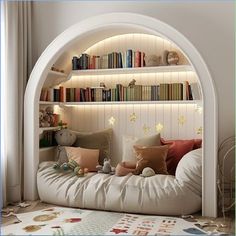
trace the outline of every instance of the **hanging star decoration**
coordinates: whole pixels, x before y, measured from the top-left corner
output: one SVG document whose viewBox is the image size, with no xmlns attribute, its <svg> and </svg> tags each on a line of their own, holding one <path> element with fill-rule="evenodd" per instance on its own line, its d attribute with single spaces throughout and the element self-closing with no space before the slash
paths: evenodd
<svg viewBox="0 0 236 236">
<path fill-rule="evenodd" d="M 145 134 L 146 134 L 150 132 L 150 127 L 145 124 L 144 123 L 143 130 Z"/>
<path fill-rule="evenodd" d="M 114 126 L 115 124 L 116 119 L 112 116 L 108 119 L 109 125 Z"/>
<path fill-rule="evenodd" d="M 160 123 L 159 123 L 154 127 L 156 128 L 156 132 L 160 133 L 163 129 L 165 127 Z"/>
<path fill-rule="evenodd" d="M 195 107 L 195 112 L 199 112 L 197 113 L 202 114 L 203 108 L 201 106 L 197 105 L 196 109 Z"/>
<path fill-rule="evenodd" d="M 184 116 L 182 114 L 180 117 L 179 115 L 178 121 L 179 125 L 183 125 L 182 126 L 186 123 L 186 120 Z"/>
<path fill-rule="evenodd" d="M 196 133 L 200 135 L 201 133 L 202 135 L 203 129 L 201 125 L 200 127 L 196 129 Z"/>
<path fill-rule="evenodd" d="M 137 118 L 136 114 L 134 113 L 132 113 L 129 118 L 130 120 L 130 122 L 136 122 Z"/>
</svg>

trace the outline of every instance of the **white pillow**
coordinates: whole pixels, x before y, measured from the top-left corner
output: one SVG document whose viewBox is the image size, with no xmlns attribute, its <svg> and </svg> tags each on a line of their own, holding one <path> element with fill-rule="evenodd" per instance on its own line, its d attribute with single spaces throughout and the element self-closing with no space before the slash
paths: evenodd
<svg viewBox="0 0 236 236">
<path fill-rule="evenodd" d="M 180 184 L 187 184 L 191 190 L 201 196 L 202 188 L 202 148 L 200 148 L 189 152 L 183 156 L 183 157 L 178 164 L 175 175 L 176 178 Z"/>
<path fill-rule="evenodd" d="M 126 161 L 135 162 L 137 161 L 133 147 L 134 145 L 149 146 L 159 146 L 161 145 L 160 138 L 160 134 L 158 134 L 154 135 L 140 138 L 129 136 L 123 136 L 122 139 L 122 144 L 123 150 L 122 157 L 122 161 Z"/>
</svg>

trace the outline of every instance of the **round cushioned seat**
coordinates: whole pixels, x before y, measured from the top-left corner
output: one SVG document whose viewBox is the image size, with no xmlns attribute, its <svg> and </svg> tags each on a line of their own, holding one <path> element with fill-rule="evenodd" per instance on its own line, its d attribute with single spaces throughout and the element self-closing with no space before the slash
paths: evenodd
<svg viewBox="0 0 236 236">
<path fill-rule="evenodd" d="M 53 162 L 44 162 L 40 164 L 37 176 L 37 181 L 39 196 L 42 201 L 58 205 L 73 207 L 124 212 L 166 215 L 174 215 L 191 214 L 201 210 L 201 195 L 202 149 L 198 149 L 188 153 L 182 158 L 177 167 L 176 173 L 176 177 L 169 175 L 157 175 L 146 178 L 130 174 L 126 176 L 119 177 L 119 176 L 97 173 L 89 173 L 84 177 L 78 177 L 71 172 L 66 172 L 54 170 L 52 166 Z"/>
</svg>

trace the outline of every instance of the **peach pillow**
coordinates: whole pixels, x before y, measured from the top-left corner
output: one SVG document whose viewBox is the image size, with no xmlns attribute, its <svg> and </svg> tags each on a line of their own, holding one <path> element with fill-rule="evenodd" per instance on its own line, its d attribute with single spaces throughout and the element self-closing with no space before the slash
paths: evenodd
<svg viewBox="0 0 236 236">
<path fill-rule="evenodd" d="M 115 175 L 120 176 L 124 176 L 130 173 L 133 173 L 135 171 L 136 167 L 136 163 L 131 162 L 127 161 L 128 162 L 124 162 L 118 163 L 118 165 L 116 167 L 115 171 Z"/>
<path fill-rule="evenodd" d="M 72 159 L 76 161 L 81 168 L 88 168 L 88 171 L 96 171 L 96 166 L 98 165 L 99 153 L 99 149 L 88 149 L 77 147 L 65 147 L 66 152 L 69 160 Z"/>
<path fill-rule="evenodd" d="M 166 159 L 167 167 L 169 174 L 174 175 L 178 164 L 179 162 L 185 154 L 193 150 L 194 144 L 194 140 L 164 140 L 162 137 L 161 139 L 161 143 L 164 145 L 169 145 L 169 147 L 168 154 Z"/>
<path fill-rule="evenodd" d="M 135 174 L 141 174 L 143 169 L 146 167 L 150 167 L 151 168 L 155 171 L 156 174 L 168 174 L 167 169 L 166 163 L 166 159 L 168 151 L 168 145 L 163 145 L 165 146 L 154 146 L 146 147 L 138 146 L 134 146 L 135 154 L 136 152 L 137 162 L 136 169 L 134 173 Z"/>
</svg>

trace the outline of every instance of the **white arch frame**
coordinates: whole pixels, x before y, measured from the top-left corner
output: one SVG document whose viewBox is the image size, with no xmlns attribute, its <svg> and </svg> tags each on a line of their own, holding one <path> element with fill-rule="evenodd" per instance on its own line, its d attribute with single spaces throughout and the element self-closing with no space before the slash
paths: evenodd
<svg viewBox="0 0 236 236">
<path fill-rule="evenodd" d="M 201 83 L 204 101 L 204 114 L 203 125 L 204 129 L 203 136 L 203 151 L 204 159 L 203 163 L 202 200 L 202 214 L 205 216 L 217 217 L 217 188 L 216 183 L 217 177 L 216 173 L 217 169 L 218 121 L 218 117 L 217 96 L 213 80 L 203 59 L 196 49 L 185 36 L 170 26 L 154 18 L 138 14 L 130 13 L 110 13 L 89 18 L 74 25 L 58 36 L 46 49 L 42 54 L 35 65 L 30 77 L 25 93 L 24 112 L 24 127 L 25 131 L 24 142 L 24 199 L 30 200 L 34 200 L 38 197 L 37 193 L 36 176 L 39 161 L 38 134 L 39 136 L 38 121 L 38 103 L 41 89 L 47 74 L 50 67 L 63 51 L 68 44 L 74 40 L 79 40 L 86 34 L 99 32 L 99 30 L 113 27 L 113 26 L 126 28 L 131 27 L 149 32 L 157 35 L 161 35 L 175 43 L 185 54 L 191 62 L 199 78 Z"/>
</svg>

